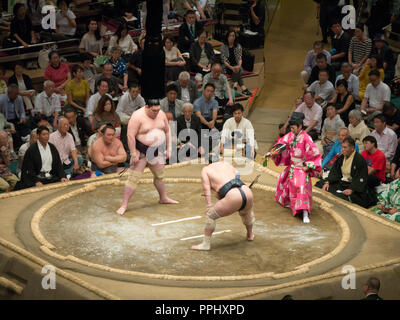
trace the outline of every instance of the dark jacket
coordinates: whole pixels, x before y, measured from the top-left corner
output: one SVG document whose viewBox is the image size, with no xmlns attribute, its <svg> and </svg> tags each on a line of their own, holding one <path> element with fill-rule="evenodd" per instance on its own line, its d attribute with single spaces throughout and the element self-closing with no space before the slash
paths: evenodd
<svg viewBox="0 0 400 320">
<path fill-rule="evenodd" d="M 33 88 L 32 82 L 31 78 L 27 75 L 26 74 L 22 74 L 23 80 L 27 89 L 28 90 L 32 90 Z M 8 84 L 16 84 L 18 87 L 18 81 L 15 74 L 8 79 Z"/>
<path fill-rule="evenodd" d="M 201 127 L 202 129 L 201 123 L 199 117 L 192 113 L 190 125 L 190 129 L 195 130 L 198 138 L 198 143 L 197 147 L 201 146 Z M 177 130 L 178 138 L 181 131 L 187 129 L 186 123 L 185 120 L 184 115 L 182 115 L 177 118 Z M 189 136 L 188 136 L 185 141 L 180 141 L 184 143 L 190 142 L 189 141 Z"/>
<path fill-rule="evenodd" d="M 28 44 L 31 44 L 31 39 L 32 23 L 30 18 L 29 17 L 27 13 L 24 19 L 25 20 L 20 20 L 16 17 L 15 16 L 11 22 L 10 29 L 10 37 L 18 42 L 18 46 L 19 46 L 23 45 L 14 37 L 14 34 L 16 34 L 24 41 Z"/>
<path fill-rule="evenodd" d="M 85 120 L 81 117 L 77 117 L 77 128 L 79 136 L 79 138 L 81 141 L 81 146 L 83 146 L 83 147 L 87 145 L 87 143 L 85 135 L 89 137 L 93 133 L 88 127 L 85 123 Z M 70 127 L 68 132 L 73 136 L 74 141 L 75 143 L 75 137 L 73 134 L 71 127 Z"/>
<path fill-rule="evenodd" d="M 367 189 L 368 173 L 368 169 L 367 164 L 364 158 L 357 152 L 356 152 L 354 156 L 352 165 L 351 170 L 351 174 L 352 180 L 349 189 L 353 190 L 353 192 L 362 193 L 366 193 Z M 328 180 L 330 184 L 340 182 L 342 178 L 342 172 L 341 168 L 344 160 L 344 156 L 343 154 L 338 157 L 329 173 Z"/>
<path fill-rule="evenodd" d="M 383 62 L 387 63 L 387 69 L 384 71 L 388 70 L 389 71 L 394 71 L 396 63 L 393 51 L 390 47 L 389 45 L 385 44 L 382 48 L 380 53 L 378 53 L 378 49 L 374 46 L 372 48 L 370 56 L 375 55 L 380 55 L 382 58 Z"/>
<path fill-rule="evenodd" d="M 255 14 L 261 22 L 257 25 L 255 24 L 252 18 L 251 11 L 248 12 L 250 25 L 250 30 L 254 32 L 258 32 L 260 36 L 264 36 L 265 30 L 264 32 L 265 19 L 266 15 L 265 14 L 266 9 L 264 4 L 259 1 L 258 1 L 256 5 L 253 9 Z"/>
<path fill-rule="evenodd" d="M 186 22 L 185 20 L 179 28 L 178 43 L 178 48 L 182 53 L 185 52 L 189 52 L 191 46 L 194 42 L 196 38 L 200 35 L 203 30 L 203 23 L 196 21 L 194 26 L 195 30 L 194 29 L 195 33 L 194 38 L 191 34 L 188 26 Z"/>
<path fill-rule="evenodd" d="M 320 70 L 317 64 L 316 66 L 314 66 L 311 72 L 310 79 L 309 77 L 308 85 L 310 85 L 315 81 L 319 80 L 319 72 Z M 329 64 L 327 64 L 327 70 L 329 75 L 329 79 L 328 80 L 334 85 L 335 85 L 336 79 L 336 72 L 334 68 Z"/>
<path fill-rule="evenodd" d="M 40 152 L 38 146 L 39 140 L 29 147 L 25 154 L 22 166 L 21 175 L 21 185 L 20 189 L 32 187 L 39 181 L 37 177 L 40 173 L 42 166 L 42 162 Z M 52 156 L 52 169 L 49 173 L 54 177 L 59 181 L 65 177 L 64 169 L 58 152 L 56 148 L 52 143 L 48 143 L 50 147 Z"/>
<path fill-rule="evenodd" d="M 341 37 L 337 39 L 333 38 L 332 39 L 332 48 L 336 49 L 336 52 L 332 55 L 336 55 L 344 52 L 345 56 L 341 58 L 332 61 L 335 62 L 346 62 L 348 59 L 348 52 L 351 39 L 351 35 L 348 32 L 344 31 Z"/>
<path fill-rule="evenodd" d="M 201 52 L 202 50 L 200 46 L 197 41 L 192 44 L 192 45 L 190 49 L 190 57 L 192 65 L 192 66 L 197 67 L 201 57 Z M 209 60 L 209 63 L 212 65 L 215 61 L 215 57 L 213 48 L 211 44 L 207 42 L 205 42 L 204 48 L 206 55 Z"/>
<path fill-rule="evenodd" d="M 199 96 L 199 92 L 197 88 L 197 84 L 193 80 L 189 80 L 188 87 L 190 97 L 190 101 L 193 105 L 193 103 Z M 182 100 L 182 88 L 179 82 L 179 81 L 174 82 L 178 89 L 177 96 L 178 99 Z"/>
</svg>

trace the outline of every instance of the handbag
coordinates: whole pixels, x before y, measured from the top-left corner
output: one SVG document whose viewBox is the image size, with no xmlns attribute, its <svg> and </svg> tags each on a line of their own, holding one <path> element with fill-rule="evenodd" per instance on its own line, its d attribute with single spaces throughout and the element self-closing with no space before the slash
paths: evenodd
<svg viewBox="0 0 400 320">
<path fill-rule="evenodd" d="M 250 53 L 247 49 L 243 48 L 242 55 L 242 66 L 244 70 L 251 72 L 254 70 L 255 56 L 254 54 Z"/>
<path fill-rule="evenodd" d="M 95 60 L 95 65 L 99 67 L 100 67 L 107 63 L 108 59 L 108 57 L 106 56 L 98 56 Z"/>
</svg>

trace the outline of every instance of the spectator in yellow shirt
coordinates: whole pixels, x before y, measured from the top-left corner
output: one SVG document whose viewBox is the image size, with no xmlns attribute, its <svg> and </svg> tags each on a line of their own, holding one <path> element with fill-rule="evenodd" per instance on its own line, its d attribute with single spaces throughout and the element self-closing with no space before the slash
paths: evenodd
<svg viewBox="0 0 400 320">
<path fill-rule="evenodd" d="M 68 106 L 73 107 L 76 111 L 78 116 L 83 116 L 86 110 L 86 109 L 90 95 L 90 89 L 88 81 L 83 79 L 84 69 L 79 65 L 74 65 L 71 70 L 72 78 L 71 80 L 67 82 L 66 87 L 66 91 L 68 102 Z"/>
</svg>

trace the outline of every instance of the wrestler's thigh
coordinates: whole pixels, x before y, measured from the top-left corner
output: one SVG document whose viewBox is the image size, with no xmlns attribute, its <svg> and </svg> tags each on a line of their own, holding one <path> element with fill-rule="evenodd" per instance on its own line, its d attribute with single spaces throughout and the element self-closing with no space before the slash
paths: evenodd
<svg viewBox="0 0 400 320">
<path fill-rule="evenodd" d="M 147 159 L 145 157 L 141 159 L 139 159 L 139 161 L 129 168 L 132 170 L 136 171 L 143 172 L 146 167 L 147 163 Z"/>
<path fill-rule="evenodd" d="M 148 163 L 148 167 L 152 172 L 156 171 L 160 171 L 160 170 L 164 169 L 165 165 L 162 163 L 156 163 L 154 164 Z"/>
<path fill-rule="evenodd" d="M 148 159 L 148 163 L 149 167 L 151 166 L 164 165 L 166 164 L 166 160 L 164 156 L 158 156 L 153 158 Z"/>
<path fill-rule="evenodd" d="M 237 211 L 238 211 L 242 204 L 242 198 L 238 189 L 233 189 L 228 193 L 226 197 L 220 200 L 215 204 L 214 208 L 218 214 L 222 217 L 222 216 L 226 216 L 232 214 Z"/>
<path fill-rule="evenodd" d="M 251 190 L 248 186 L 242 186 L 242 190 L 244 191 L 246 198 L 246 205 L 244 209 L 240 212 L 250 212 L 253 208 L 254 201 L 253 194 Z"/>
</svg>

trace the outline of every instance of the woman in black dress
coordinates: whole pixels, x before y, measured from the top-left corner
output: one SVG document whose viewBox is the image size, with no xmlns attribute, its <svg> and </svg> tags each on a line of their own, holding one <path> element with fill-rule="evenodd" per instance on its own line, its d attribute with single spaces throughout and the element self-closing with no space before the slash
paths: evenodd
<svg viewBox="0 0 400 320">
<path fill-rule="evenodd" d="M 330 102 L 335 104 L 337 112 L 347 127 L 349 124 L 349 112 L 355 108 L 355 103 L 354 98 L 350 92 L 349 94 L 348 88 L 348 84 L 346 80 L 342 79 L 337 81 L 337 85 L 334 97 Z"/>
</svg>

